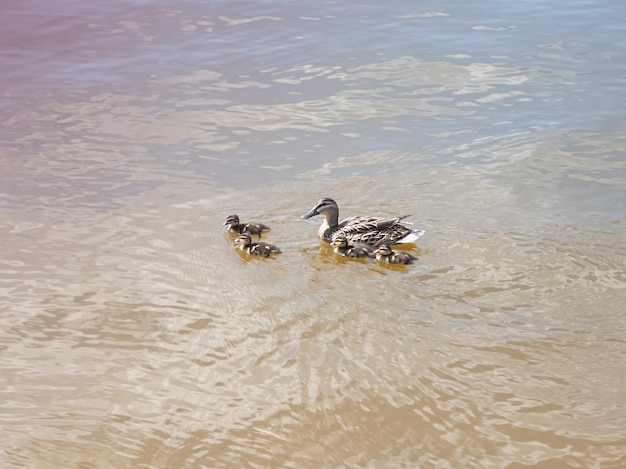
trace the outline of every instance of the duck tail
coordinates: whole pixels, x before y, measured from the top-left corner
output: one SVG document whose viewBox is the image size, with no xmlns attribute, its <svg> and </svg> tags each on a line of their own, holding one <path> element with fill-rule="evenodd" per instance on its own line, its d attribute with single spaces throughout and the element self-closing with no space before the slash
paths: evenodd
<svg viewBox="0 0 626 469">
<path fill-rule="evenodd" d="M 405 236 L 396 242 L 399 244 L 409 243 L 413 243 L 419 239 L 425 232 L 426 231 L 422 230 L 416 229 L 417 230 L 413 230 Z"/>
</svg>

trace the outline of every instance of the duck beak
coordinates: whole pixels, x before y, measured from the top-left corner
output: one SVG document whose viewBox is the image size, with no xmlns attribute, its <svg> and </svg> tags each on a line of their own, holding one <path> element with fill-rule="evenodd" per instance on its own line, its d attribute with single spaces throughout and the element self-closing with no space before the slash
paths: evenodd
<svg viewBox="0 0 626 469">
<path fill-rule="evenodd" d="M 315 207 L 308 212 L 300 217 L 300 219 L 308 219 L 314 216 L 319 215 L 319 212 L 317 211 L 317 207 Z"/>
<path fill-rule="evenodd" d="M 228 223 L 229 222 L 225 221 L 222 226 L 226 226 Z"/>
</svg>

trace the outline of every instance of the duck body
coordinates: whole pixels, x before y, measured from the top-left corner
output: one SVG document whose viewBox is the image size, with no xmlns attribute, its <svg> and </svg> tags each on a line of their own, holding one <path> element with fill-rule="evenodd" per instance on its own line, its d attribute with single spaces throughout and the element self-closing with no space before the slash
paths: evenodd
<svg viewBox="0 0 626 469">
<path fill-rule="evenodd" d="M 375 256 L 371 247 L 363 244 L 357 245 L 350 245 L 348 241 L 345 237 L 341 236 L 336 238 L 333 242 L 333 249 L 335 253 L 349 258 L 358 258 L 375 257 Z"/>
<path fill-rule="evenodd" d="M 274 245 L 266 242 L 252 242 L 250 234 L 244 233 L 235 240 L 234 244 L 236 248 L 248 254 L 255 256 L 268 257 L 272 254 L 277 254 L 282 253 L 280 249 Z"/>
<path fill-rule="evenodd" d="M 380 246 L 376 253 L 376 259 L 381 262 L 384 262 L 390 264 L 410 264 L 414 262 L 417 258 L 409 253 L 402 251 L 393 251 L 387 244 Z"/>
<path fill-rule="evenodd" d="M 324 219 L 318 231 L 318 237 L 327 242 L 332 243 L 339 237 L 344 237 L 352 244 L 362 244 L 375 247 L 385 244 L 412 243 L 424 234 L 423 230 L 412 229 L 399 222 L 411 215 L 406 215 L 394 218 L 356 217 L 347 218 L 339 223 L 338 219 L 339 211 L 337 203 L 333 199 L 325 198 L 319 201 L 310 211 L 300 217 L 302 219 L 307 219 L 317 215 L 323 215 Z"/>
<path fill-rule="evenodd" d="M 237 215 L 229 215 L 226 220 L 223 224 L 223 226 L 228 226 L 229 233 L 240 235 L 246 233 L 253 235 L 257 235 L 260 237 L 262 233 L 270 231 L 270 229 L 267 225 L 260 223 L 241 223 Z"/>
</svg>

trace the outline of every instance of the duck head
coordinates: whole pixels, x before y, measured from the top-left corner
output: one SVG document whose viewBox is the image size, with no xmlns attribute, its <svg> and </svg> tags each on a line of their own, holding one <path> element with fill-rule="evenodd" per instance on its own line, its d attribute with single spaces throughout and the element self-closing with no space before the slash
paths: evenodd
<svg viewBox="0 0 626 469">
<path fill-rule="evenodd" d="M 326 216 L 327 213 L 338 213 L 338 208 L 337 203 L 332 199 L 328 198 L 324 198 L 319 201 L 316 204 L 310 211 L 300 217 L 300 219 L 308 219 L 314 216 L 322 214 L 322 215 Z"/>
<path fill-rule="evenodd" d="M 246 233 L 243 234 L 234 240 L 234 244 L 235 246 L 239 246 L 243 247 L 248 246 L 252 243 L 252 240 L 250 235 Z"/>
<path fill-rule="evenodd" d="M 226 219 L 226 220 L 223 224 L 223 226 L 227 226 L 225 225 L 231 226 L 235 226 L 239 225 L 239 219 L 238 215 L 229 215 Z"/>
<path fill-rule="evenodd" d="M 388 256 L 392 254 L 392 250 L 389 245 L 383 244 L 378 248 L 377 253 L 382 256 Z"/>
</svg>

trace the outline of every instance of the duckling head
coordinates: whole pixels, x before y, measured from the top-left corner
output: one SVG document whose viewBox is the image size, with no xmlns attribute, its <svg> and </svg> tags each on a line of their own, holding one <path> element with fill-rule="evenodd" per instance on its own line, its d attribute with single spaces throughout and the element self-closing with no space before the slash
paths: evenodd
<svg viewBox="0 0 626 469">
<path fill-rule="evenodd" d="M 377 253 L 382 256 L 388 256 L 392 254 L 392 250 L 389 245 L 385 244 L 383 244 L 378 248 Z"/>
<path fill-rule="evenodd" d="M 244 246 L 249 246 L 252 242 L 251 236 L 249 234 L 245 233 L 235 239 L 234 244 L 235 246 L 246 247 Z"/>
<path fill-rule="evenodd" d="M 348 241 L 346 237 L 340 236 L 335 239 L 332 244 L 337 247 L 341 248 L 345 248 L 348 247 Z"/>
<path fill-rule="evenodd" d="M 229 215 L 226 219 L 226 220 L 223 224 L 223 226 L 227 226 L 225 225 L 231 226 L 235 226 L 239 225 L 239 219 L 238 215 Z"/>
</svg>

